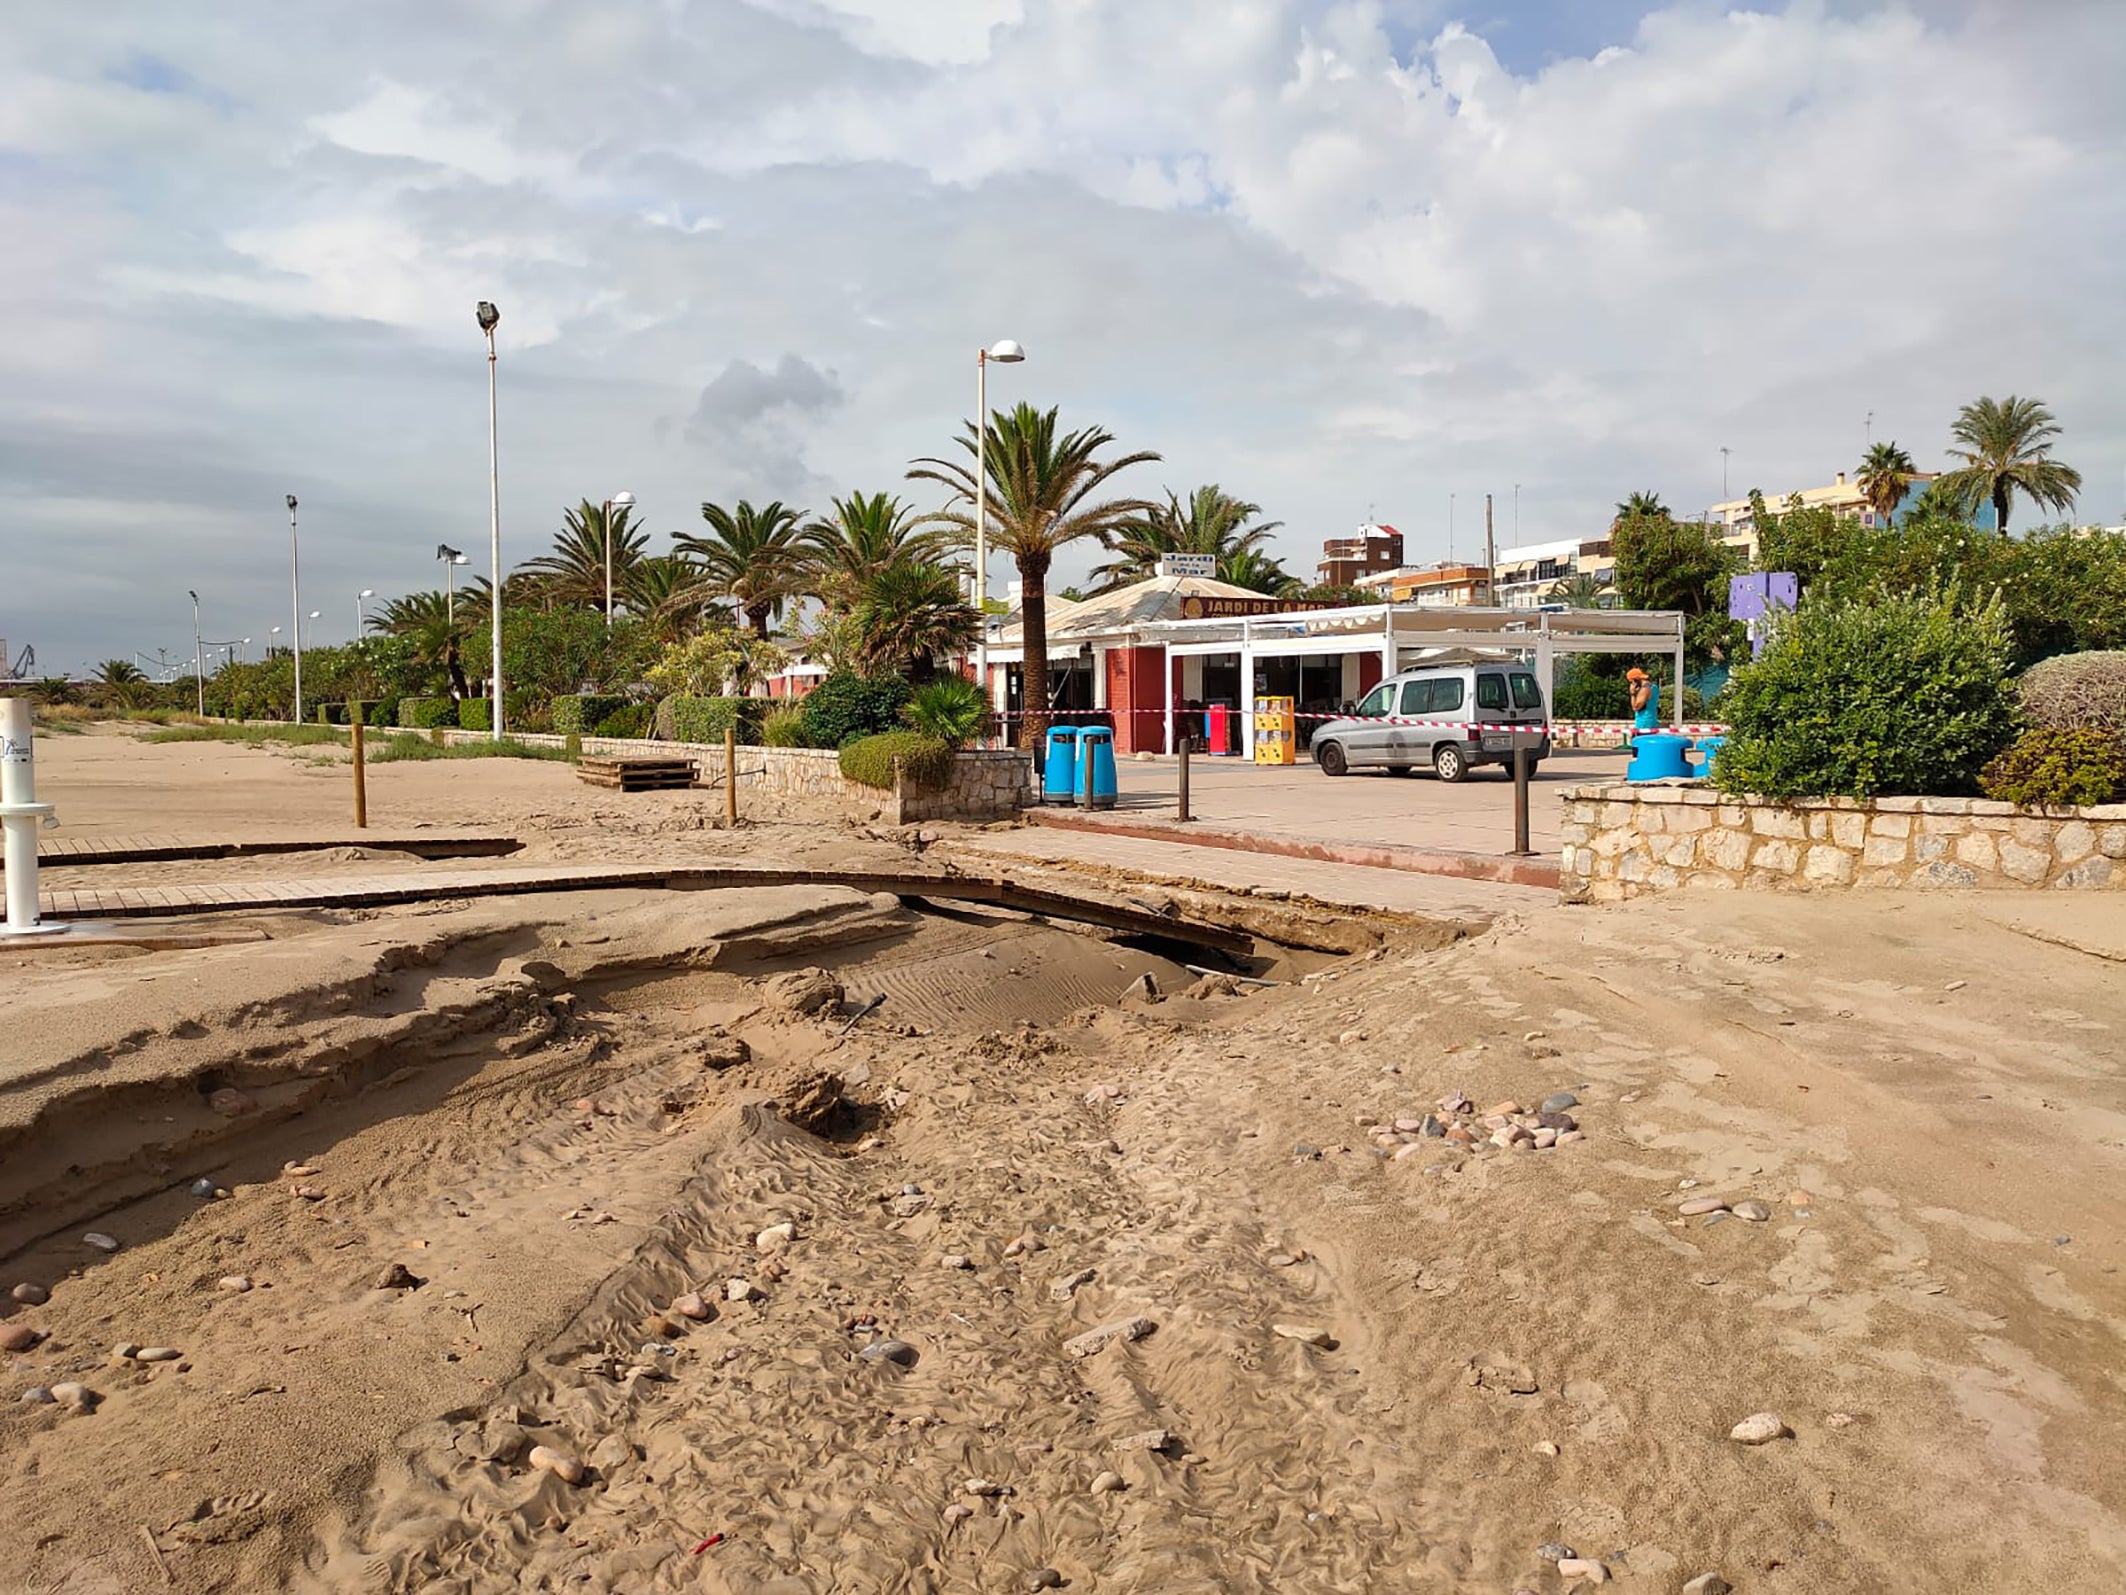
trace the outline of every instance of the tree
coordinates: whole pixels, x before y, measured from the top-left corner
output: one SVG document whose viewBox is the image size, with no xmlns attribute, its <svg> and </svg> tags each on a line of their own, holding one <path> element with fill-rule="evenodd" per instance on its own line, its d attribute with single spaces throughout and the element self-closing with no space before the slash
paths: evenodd
<svg viewBox="0 0 2126 1595">
<path fill-rule="evenodd" d="M 99 664 L 95 673 L 95 680 L 103 688 L 109 701 L 120 708 L 132 708 L 139 702 L 147 683 L 146 675 L 130 660 L 112 659 Z"/>
<path fill-rule="evenodd" d="M 899 674 L 918 684 L 935 676 L 937 663 L 972 651 L 980 636 L 981 617 L 963 595 L 956 573 L 934 563 L 904 558 L 886 566 L 866 581 L 853 612 L 857 635 L 856 655 L 859 666 L 866 674 Z"/>
<path fill-rule="evenodd" d="M 640 618 L 662 644 L 683 639 L 700 625 L 705 608 L 714 600 L 703 586 L 703 573 L 698 563 L 681 553 L 641 558 L 630 572 L 625 601 L 630 613 Z"/>
<path fill-rule="evenodd" d="M 1154 576 L 1160 557 L 1177 553 L 1209 554 L 1222 562 L 1236 555 L 1258 553 L 1269 533 L 1283 526 L 1281 522 L 1249 523 L 1262 512 L 1259 505 L 1237 499 L 1214 483 L 1194 488 L 1186 505 L 1169 489 L 1165 505 L 1156 505 L 1143 517 L 1121 524 L 1105 541 L 1118 557 L 1092 572 L 1108 588 L 1123 586 Z"/>
<path fill-rule="evenodd" d="M 1806 507 L 1798 494 L 1789 496 L 1785 512 L 1771 512 L 1759 490 L 1750 491 L 1751 519 L 1758 533 L 1758 571 L 1794 573 L 1803 592 L 1812 587 L 1824 571 L 1868 532 L 1856 517 L 1840 515 L 1825 506 Z"/>
<path fill-rule="evenodd" d="M 1636 491 L 1616 506 L 1615 522 L 1637 519 L 1648 520 L 1671 520 L 1671 512 L 1655 492 L 1648 491 Z"/>
<path fill-rule="evenodd" d="M 1600 579 L 1588 572 L 1580 572 L 1556 581 L 1546 593 L 1545 602 L 1561 604 L 1571 609 L 1595 609 L 1603 607 L 1603 600 L 1611 591 Z"/>
<path fill-rule="evenodd" d="M 451 603 L 445 592 L 429 591 L 392 599 L 369 618 L 369 628 L 407 642 L 414 662 L 439 672 L 453 698 L 463 699 L 470 694 L 462 659 L 463 646 L 476 618 L 484 625 L 484 602 L 477 617 L 472 604 L 458 605 L 453 620 Z"/>
<path fill-rule="evenodd" d="M 757 509 L 742 499 L 733 511 L 705 501 L 701 515 L 712 530 L 707 534 L 682 534 L 675 539 L 675 549 L 699 562 L 705 591 L 734 600 L 758 638 L 767 638 L 771 621 L 802 586 L 806 559 L 798 528 L 801 512 L 775 501 Z"/>
<path fill-rule="evenodd" d="M 1952 436 L 1961 446 L 1949 452 L 1966 463 L 1935 485 L 1969 515 L 1990 500 L 1995 511 L 1997 532 L 2006 537 L 2014 495 L 2019 491 L 2037 504 L 2059 512 L 2071 508 L 2082 484 L 2079 471 L 2049 458 L 2052 442 L 2061 432 L 2048 408 L 2038 401 L 2011 395 L 2002 402 L 1985 397 L 1964 406 L 1952 428 Z"/>
<path fill-rule="evenodd" d="M 1285 569 L 1280 561 L 1253 547 L 1232 550 L 1220 555 L 1216 572 L 1219 579 L 1230 584 L 1277 597 L 1294 597 L 1304 585 Z"/>
<path fill-rule="evenodd" d="M 935 551 L 936 535 L 922 529 L 917 512 L 894 495 L 857 493 L 832 499 L 832 516 L 815 520 L 803 528 L 801 541 L 812 566 L 809 577 L 812 594 L 831 607 L 848 609 L 860 601 L 866 584 L 889 567 L 906 560 L 926 560 Z"/>
<path fill-rule="evenodd" d="M 1861 463 L 1855 480 L 1869 506 L 1887 523 L 1908 494 L 1916 468 L 1909 454 L 1893 441 L 1872 444 Z"/>
<path fill-rule="evenodd" d="M 1056 409 L 1043 412 L 1024 402 L 1012 411 L 998 411 L 981 426 L 970 421 L 959 441 L 968 458 L 965 462 L 925 456 L 911 463 L 909 479 L 938 482 L 953 494 L 947 506 L 926 519 L 952 529 L 957 540 L 972 545 L 978 480 L 986 480 L 992 546 L 1012 555 L 1021 579 L 1024 701 L 1029 711 L 1021 727 L 1021 746 L 1037 748 L 1045 735 L 1049 692 L 1046 581 L 1056 550 L 1084 538 L 1104 539 L 1155 507 L 1143 499 L 1099 499 L 1099 491 L 1122 469 L 1160 459 L 1156 452 L 1140 451 L 1103 460 L 1098 455 L 1116 441 L 1111 433 L 1092 425 L 1058 436 Z"/>
<path fill-rule="evenodd" d="M 527 562 L 520 570 L 530 576 L 542 603 L 575 605 L 603 612 L 606 607 L 607 558 L 610 547 L 612 592 L 616 606 L 622 600 L 634 570 L 645 557 L 648 537 L 630 524 L 631 506 L 618 506 L 609 513 L 603 505 L 584 500 L 577 508 L 564 511 L 564 528 L 556 537 L 551 554 Z"/>
<path fill-rule="evenodd" d="M 1663 516 L 1627 516 L 1618 522 L 1612 533 L 1615 562 L 1613 583 L 1627 608 L 1678 611 L 1686 617 L 1686 657 L 1725 660 L 1743 644 L 1745 630 L 1727 616 L 1727 587 L 1735 559 L 1715 528 L 1698 522 L 1678 522 Z"/>
</svg>

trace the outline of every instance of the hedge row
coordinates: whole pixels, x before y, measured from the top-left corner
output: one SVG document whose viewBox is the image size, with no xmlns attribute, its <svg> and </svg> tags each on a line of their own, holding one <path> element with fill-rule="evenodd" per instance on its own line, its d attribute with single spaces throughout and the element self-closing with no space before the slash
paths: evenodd
<svg viewBox="0 0 2126 1595">
<path fill-rule="evenodd" d="M 551 700 L 551 719 L 553 731 L 557 733 L 594 733 L 601 723 L 626 706 L 626 700 L 618 696 L 582 694 L 557 696 Z"/>
<path fill-rule="evenodd" d="M 912 731 L 892 731 L 853 740 L 840 747 L 839 764 L 842 776 L 861 785 L 889 791 L 894 787 L 896 760 L 909 787 L 937 791 L 950 781 L 956 752 L 948 742 Z"/>
<path fill-rule="evenodd" d="M 430 729 L 458 725 L 458 707 L 455 700 L 445 697 L 409 697 L 399 701 L 397 721 L 401 726 L 414 729 Z"/>
<path fill-rule="evenodd" d="M 721 743 L 727 729 L 735 729 L 740 742 L 758 744 L 760 728 L 772 700 L 750 697 L 674 696 L 662 700 L 657 706 L 653 734 L 660 739 L 691 743 Z"/>
</svg>

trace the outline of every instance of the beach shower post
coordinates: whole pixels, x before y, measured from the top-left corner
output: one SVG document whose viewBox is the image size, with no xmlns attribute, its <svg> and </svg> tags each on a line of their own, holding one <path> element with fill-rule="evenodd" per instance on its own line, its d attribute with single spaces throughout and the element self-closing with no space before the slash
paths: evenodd
<svg viewBox="0 0 2126 1595">
<path fill-rule="evenodd" d="M 40 823 L 56 824 L 53 805 L 35 801 L 31 705 L 26 698 L 0 697 L 0 825 L 5 828 L 6 918 L 4 932 L 18 934 L 39 931 L 39 883 L 36 833 Z"/>
</svg>

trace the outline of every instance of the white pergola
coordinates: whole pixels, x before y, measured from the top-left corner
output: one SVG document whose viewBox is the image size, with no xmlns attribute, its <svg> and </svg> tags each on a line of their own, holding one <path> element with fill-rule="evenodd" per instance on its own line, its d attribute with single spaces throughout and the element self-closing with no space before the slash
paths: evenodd
<svg viewBox="0 0 2126 1595">
<path fill-rule="evenodd" d="M 1340 655 L 1378 649 L 1385 678 L 1420 661 L 1414 658 L 1445 650 L 1516 654 L 1529 658 L 1543 688 L 1545 706 L 1552 704 L 1557 653 L 1672 654 L 1677 687 L 1669 693 L 1671 724 L 1681 725 L 1685 617 L 1680 612 L 1584 609 L 1562 611 L 1377 604 L 1331 610 L 1161 623 L 1145 628 L 1164 640 L 1170 677 L 1173 658 L 1238 654 L 1243 724 L 1252 723 L 1254 664 L 1260 658 Z M 1167 747 L 1174 747 L 1174 706 L 1168 693 Z"/>
</svg>

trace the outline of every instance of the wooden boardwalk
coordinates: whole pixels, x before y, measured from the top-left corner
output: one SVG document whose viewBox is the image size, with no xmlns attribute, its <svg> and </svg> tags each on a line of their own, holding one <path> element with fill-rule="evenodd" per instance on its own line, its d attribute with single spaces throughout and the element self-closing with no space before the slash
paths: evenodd
<svg viewBox="0 0 2126 1595">
<path fill-rule="evenodd" d="M 398 832 L 347 829 L 334 833 L 274 836 L 208 837 L 167 835 L 71 836 L 39 837 L 39 864 L 79 866 L 272 855 L 347 847 L 406 853 L 423 858 L 498 857 L 521 851 L 522 841 L 507 833 L 446 830 Z"/>
<path fill-rule="evenodd" d="M 728 868 L 649 864 L 552 864 L 289 879 L 46 890 L 40 896 L 40 916 L 58 921 L 173 916 L 220 912 L 366 908 L 451 899 L 624 888 L 687 891 L 787 885 L 833 885 L 869 893 L 987 903 L 1018 911 L 1245 954 L 1253 950 L 1253 938 L 1242 932 L 1133 907 L 1021 886 L 1007 879 L 951 875 L 905 875 L 863 871 Z"/>
</svg>

